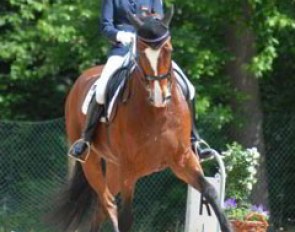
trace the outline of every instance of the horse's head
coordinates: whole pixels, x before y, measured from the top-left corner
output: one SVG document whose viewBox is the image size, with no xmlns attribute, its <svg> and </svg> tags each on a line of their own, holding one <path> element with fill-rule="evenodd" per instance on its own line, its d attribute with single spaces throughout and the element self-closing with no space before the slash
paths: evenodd
<svg viewBox="0 0 295 232">
<path fill-rule="evenodd" d="M 173 14 L 173 8 L 171 7 L 162 19 L 156 16 L 147 16 L 141 19 L 131 14 L 129 16 L 131 22 L 137 30 L 137 42 L 138 62 L 141 68 L 145 78 L 146 87 L 149 92 L 149 99 L 152 105 L 156 107 L 164 107 L 171 100 L 171 85 L 172 59 L 171 61 L 172 47 L 169 27 Z"/>
</svg>

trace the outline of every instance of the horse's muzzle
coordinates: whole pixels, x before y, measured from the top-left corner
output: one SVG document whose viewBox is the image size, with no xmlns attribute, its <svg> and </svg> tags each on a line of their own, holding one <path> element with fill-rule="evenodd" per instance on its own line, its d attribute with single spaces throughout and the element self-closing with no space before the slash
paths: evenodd
<svg viewBox="0 0 295 232">
<path fill-rule="evenodd" d="M 149 98 L 149 103 L 155 107 L 160 108 L 166 107 L 169 103 L 171 100 L 171 96 L 164 98 L 163 102 L 162 103 L 156 102 L 153 98 Z"/>
<path fill-rule="evenodd" d="M 154 81 L 150 82 L 149 95 L 149 102 L 154 106 L 159 108 L 164 107 L 171 101 L 171 82 L 167 80 L 163 80 L 161 81 Z"/>
</svg>

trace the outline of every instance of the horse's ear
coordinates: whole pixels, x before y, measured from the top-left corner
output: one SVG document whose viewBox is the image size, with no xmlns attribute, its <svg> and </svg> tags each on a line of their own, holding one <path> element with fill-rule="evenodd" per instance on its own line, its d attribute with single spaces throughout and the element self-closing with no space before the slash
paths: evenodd
<svg viewBox="0 0 295 232">
<path fill-rule="evenodd" d="M 143 24 L 143 23 L 138 17 L 134 15 L 129 11 L 128 11 L 127 15 L 130 22 L 136 29 L 139 29 Z"/>
<path fill-rule="evenodd" d="M 168 11 L 164 16 L 162 20 L 162 22 L 168 29 L 171 22 L 172 18 L 174 14 L 174 5 L 172 5 L 168 10 Z"/>
</svg>

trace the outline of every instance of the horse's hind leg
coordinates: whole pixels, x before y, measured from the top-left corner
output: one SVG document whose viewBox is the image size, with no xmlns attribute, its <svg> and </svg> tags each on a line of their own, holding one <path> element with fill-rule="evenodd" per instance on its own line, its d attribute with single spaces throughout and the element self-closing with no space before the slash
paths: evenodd
<svg viewBox="0 0 295 232">
<path fill-rule="evenodd" d="M 117 211 L 117 207 L 115 203 L 114 202 L 114 198 L 110 191 L 109 190 L 106 184 L 104 175 L 103 174 L 101 166 L 101 159 L 96 153 L 92 152 L 91 153 L 87 161 L 84 163 L 83 168 L 84 173 L 91 187 L 95 190 L 99 197 L 102 209 L 111 220 L 113 227 L 114 232 L 119 232 L 118 223 Z M 99 222 L 99 218 L 97 218 L 97 228 L 99 228 L 101 222 Z M 93 223 L 94 227 L 95 229 L 95 223 Z"/>
<path fill-rule="evenodd" d="M 173 163 L 170 166 L 173 172 L 181 179 L 196 189 L 203 194 L 203 195 L 212 207 L 217 217 L 220 224 L 221 230 L 223 232 L 230 232 L 232 231 L 229 223 L 224 213 L 219 206 L 217 202 L 218 198 L 217 193 L 213 186 L 204 178 L 203 172 L 199 162 L 196 157 L 192 151 L 190 151 L 189 154 L 186 154 L 181 161 Z"/>
</svg>

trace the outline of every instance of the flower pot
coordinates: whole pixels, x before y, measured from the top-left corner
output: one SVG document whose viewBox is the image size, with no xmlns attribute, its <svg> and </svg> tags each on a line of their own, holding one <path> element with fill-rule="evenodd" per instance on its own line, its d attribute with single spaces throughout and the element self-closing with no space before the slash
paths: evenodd
<svg viewBox="0 0 295 232">
<path fill-rule="evenodd" d="M 235 232 L 266 232 L 268 227 L 268 223 L 263 215 L 256 213 L 252 213 L 248 215 L 247 215 L 244 220 L 231 220 L 231 223 L 233 228 Z M 259 221 L 253 221 L 253 218 L 257 219 Z"/>
</svg>

